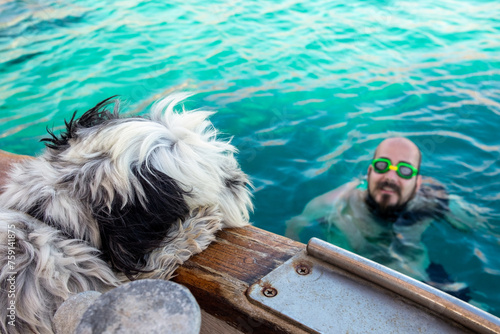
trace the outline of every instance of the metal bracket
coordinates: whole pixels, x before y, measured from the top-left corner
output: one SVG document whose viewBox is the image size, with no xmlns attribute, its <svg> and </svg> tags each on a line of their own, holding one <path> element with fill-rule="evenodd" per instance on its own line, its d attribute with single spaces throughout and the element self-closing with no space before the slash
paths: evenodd
<svg viewBox="0 0 500 334">
<path fill-rule="evenodd" d="M 498 333 L 500 329 L 500 320 L 493 316 L 442 292 L 378 264 L 315 238 L 309 242 L 307 252 L 301 252 L 251 286 L 247 292 L 249 300 L 289 320 L 298 326 L 313 333 L 437 333 Z"/>
</svg>

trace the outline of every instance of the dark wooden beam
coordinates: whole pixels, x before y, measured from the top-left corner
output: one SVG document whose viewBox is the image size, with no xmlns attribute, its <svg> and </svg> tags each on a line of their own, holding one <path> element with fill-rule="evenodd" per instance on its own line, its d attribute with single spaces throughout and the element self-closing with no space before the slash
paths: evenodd
<svg viewBox="0 0 500 334">
<path fill-rule="evenodd" d="M 212 316 L 228 324 L 244 333 L 308 333 L 293 325 L 284 319 L 251 303 L 246 295 L 247 288 L 253 284 L 300 251 L 305 250 L 305 245 L 287 238 L 262 230 L 252 226 L 243 228 L 229 229 L 218 232 L 216 240 L 203 252 L 193 257 L 177 270 L 175 281 L 188 287 L 195 297 L 203 310 Z"/>
</svg>

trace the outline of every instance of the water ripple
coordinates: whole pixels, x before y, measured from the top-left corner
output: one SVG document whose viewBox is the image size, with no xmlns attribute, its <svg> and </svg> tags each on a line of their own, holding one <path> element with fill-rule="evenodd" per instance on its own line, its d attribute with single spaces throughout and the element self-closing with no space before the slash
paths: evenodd
<svg viewBox="0 0 500 334">
<path fill-rule="evenodd" d="M 196 1 L 147 2 L 136 0 L 112 3 L 94 1 L 0 1 L 0 145 L 5 149 L 26 154 L 38 153 L 43 145 L 30 139 L 45 136 L 45 126 L 61 127 L 74 110 L 82 112 L 102 99 L 119 93 L 127 102 L 128 114 L 140 114 L 155 100 L 175 90 L 190 90 L 198 93 L 188 103 L 194 107 L 206 106 L 219 111 L 212 120 L 223 133 L 234 136 L 242 168 L 253 178 L 257 188 L 255 199 L 257 210 L 252 218 L 258 226 L 281 233 L 288 218 L 300 212 L 310 199 L 364 174 L 377 143 L 390 136 L 407 136 L 416 142 L 423 152 L 422 171 L 447 184 L 450 192 L 470 202 L 472 210 L 482 214 L 488 229 L 466 237 L 461 248 L 448 238 L 456 232 L 440 226 L 434 234 L 446 248 L 480 260 L 481 268 L 468 263 L 467 273 L 474 272 L 476 276 L 466 277 L 471 284 L 481 280 L 491 283 L 498 275 L 496 258 L 500 248 L 487 239 L 490 234 L 500 239 L 500 202 L 497 179 L 500 172 L 500 140 L 498 136 L 500 121 L 500 28 L 498 24 L 500 5 L 497 1 L 456 0 L 424 1 L 309 1 L 287 0 L 275 3 L 252 1 Z M 481 291 L 485 297 L 479 297 L 477 302 L 500 315 L 500 295 L 495 301 L 495 291 Z"/>
</svg>

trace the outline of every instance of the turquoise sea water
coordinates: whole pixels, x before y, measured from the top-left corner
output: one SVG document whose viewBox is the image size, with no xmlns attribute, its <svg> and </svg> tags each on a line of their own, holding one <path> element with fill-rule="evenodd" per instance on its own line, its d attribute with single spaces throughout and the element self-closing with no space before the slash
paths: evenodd
<svg viewBox="0 0 500 334">
<path fill-rule="evenodd" d="M 496 1 L 463 0 L 413 1 L 398 0 L 310 1 L 168 1 L 120 1 L 109 5 L 102 1 L 2 0 L 0 5 L 0 149 L 23 154 L 38 154 L 44 147 L 38 140 L 45 136 L 47 126 L 59 129 L 74 110 L 84 111 L 103 99 L 116 94 L 120 95 L 128 112 L 140 115 L 155 99 L 177 90 L 195 92 L 185 107 L 218 110 L 211 120 L 222 132 L 234 136 L 233 143 L 240 149 L 239 162 L 255 183 L 255 213 L 251 216 L 254 225 L 284 235 L 286 221 L 300 213 L 311 199 L 365 174 L 374 149 L 384 137 L 403 134 L 415 141 L 423 152 L 422 172 L 447 185 L 449 192 L 463 199 L 478 217 L 474 231 L 466 233 L 436 221 L 424 236 L 432 259 L 442 264 L 454 279 L 469 283 L 474 304 L 500 317 L 500 58 L 500 4 Z M 320 225 L 305 230 L 303 243 L 311 236 L 325 237 Z"/>
</svg>

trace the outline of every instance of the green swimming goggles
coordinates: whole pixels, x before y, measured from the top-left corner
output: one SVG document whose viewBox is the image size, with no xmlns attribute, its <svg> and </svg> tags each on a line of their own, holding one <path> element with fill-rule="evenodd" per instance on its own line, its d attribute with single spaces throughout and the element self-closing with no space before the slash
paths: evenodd
<svg viewBox="0 0 500 334">
<path fill-rule="evenodd" d="M 394 166 L 390 160 L 385 158 L 380 158 L 372 160 L 372 166 L 376 173 L 385 173 L 391 170 L 396 171 L 399 176 L 404 179 L 410 179 L 414 176 L 418 174 L 418 169 L 407 163 L 401 162 Z"/>
</svg>

